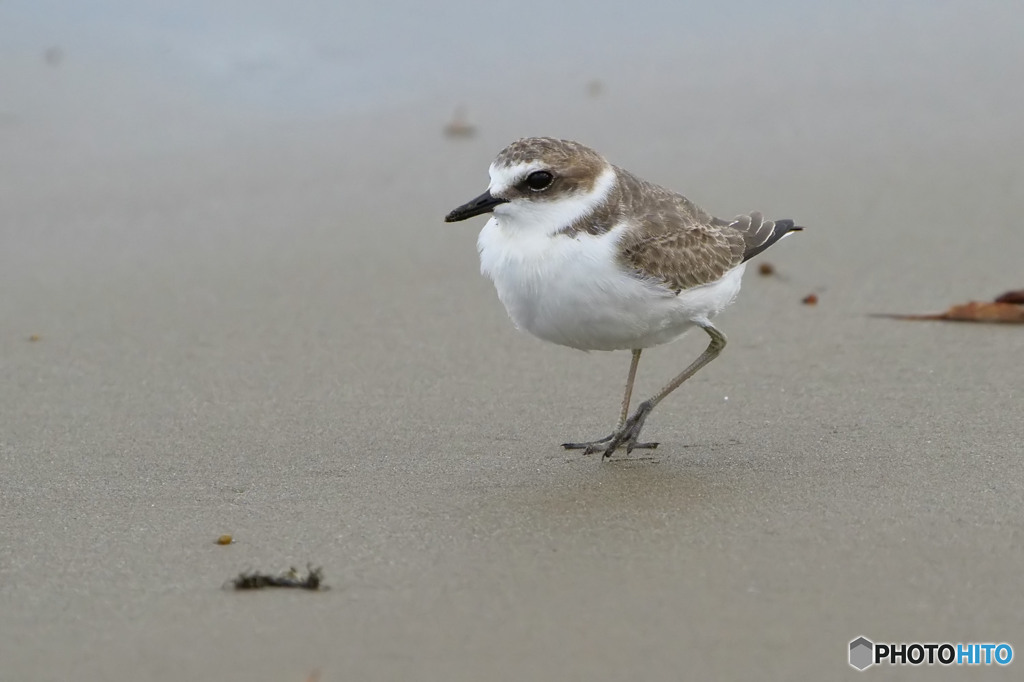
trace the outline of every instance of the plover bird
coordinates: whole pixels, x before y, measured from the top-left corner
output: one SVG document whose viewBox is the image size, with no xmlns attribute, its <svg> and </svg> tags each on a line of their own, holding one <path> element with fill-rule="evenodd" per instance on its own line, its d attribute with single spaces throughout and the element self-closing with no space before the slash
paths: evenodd
<svg viewBox="0 0 1024 682">
<path fill-rule="evenodd" d="M 668 395 L 721 353 L 727 339 L 710 321 L 737 296 L 746 262 L 791 232 L 803 229 L 789 220 L 768 221 L 758 212 L 728 220 L 716 219 L 682 195 L 645 181 L 610 163 L 592 149 L 573 141 L 536 137 L 517 140 L 500 152 L 489 168 L 490 183 L 487 192 L 449 212 L 444 221 L 453 222 L 492 212 L 477 241 L 482 274 L 491 279 L 514 325 L 546 341 L 583 350 L 632 350 L 632 357 L 617 427 L 610 435 L 594 441 L 564 443 L 562 447 L 611 456 L 617 449 L 654 448 L 659 444 L 639 442 L 638 437 L 650 412 Z M 705 351 L 661 390 L 629 413 L 632 390 L 642 350 L 675 340 L 694 327 L 701 327 L 711 338 Z"/>
</svg>

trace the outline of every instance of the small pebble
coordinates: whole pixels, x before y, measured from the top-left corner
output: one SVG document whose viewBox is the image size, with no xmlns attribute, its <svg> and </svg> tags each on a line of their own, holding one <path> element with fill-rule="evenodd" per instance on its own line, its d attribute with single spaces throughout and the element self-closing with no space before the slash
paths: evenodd
<svg viewBox="0 0 1024 682">
<path fill-rule="evenodd" d="M 466 107 L 459 106 L 455 111 L 449 123 L 444 126 L 444 134 L 450 138 L 466 138 L 473 137 L 476 133 L 476 127 L 471 124 L 468 120 Z"/>
</svg>

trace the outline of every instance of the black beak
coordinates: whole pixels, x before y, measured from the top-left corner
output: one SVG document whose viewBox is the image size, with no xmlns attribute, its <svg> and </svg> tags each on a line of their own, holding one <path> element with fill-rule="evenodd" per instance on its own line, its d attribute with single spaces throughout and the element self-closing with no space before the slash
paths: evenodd
<svg viewBox="0 0 1024 682">
<path fill-rule="evenodd" d="M 445 218 L 445 222 L 455 222 L 460 221 L 485 213 L 491 212 L 495 206 L 507 202 L 507 199 L 497 198 L 492 196 L 488 190 L 474 199 L 452 210 Z"/>
</svg>

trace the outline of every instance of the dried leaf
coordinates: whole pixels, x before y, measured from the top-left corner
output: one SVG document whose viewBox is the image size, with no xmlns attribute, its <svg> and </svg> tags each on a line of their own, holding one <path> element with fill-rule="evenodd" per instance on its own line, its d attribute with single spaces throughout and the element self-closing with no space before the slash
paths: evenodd
<svg viewBox="0 0 1024 682">
<path fill-rule="evenodd" d="M 877 314 L 872 316 L 906 320 L 938 320 L 995 323 L 1009 323 L 1024 324 L 1024 306 L 1010 303 L 996 302 L 972 302 L 953 306 L 943 313 L 927 315 Z"/>
<path fill-rule="evenodd" d="M 816 305 L 818 302 L 818 298 L 816 294 L 812 293 L 803 298 L 801 302 L 806 305 Z"/>
</svg>

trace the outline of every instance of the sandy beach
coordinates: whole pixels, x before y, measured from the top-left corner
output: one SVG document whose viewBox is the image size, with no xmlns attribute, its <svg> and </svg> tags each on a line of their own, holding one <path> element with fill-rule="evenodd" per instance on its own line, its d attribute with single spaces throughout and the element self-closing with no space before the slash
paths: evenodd
<svg viewBox="0 0 1024 682">
<path fill-rule="evenodd" d="M 856 679 L 847 662 L 848 642 L 860 635 L 882 642 L 1006 642 L 1023 648 L 1024 390 L 1024 327 L 877 319 L 871 313 L 931 312 L 1024 286 L 1024 233 L 1017 218 L 1024 193 L 1020 44 L 986 38 L 1004 24 L 993 7 L 984 26 L 964 27 L 954 13 L 935 19 L 933 41 L 900 41 L 911 25 L 887 28 L 869 59 L 846 62 L 868 22 L 843 41 L 769 57 L 770 77 L 749 72 L 761 43 L 752 43 L 711 74 L 656 88 L 661 61 L 637 78 L 609 71 L 599 96 L 553 77 L 512 100 L 484 88 L 469 102 L 475 137 L 447 139 L 441 129 L 457 102 L 445 92 L 366 111 L 241 125 L 174 123 L 174 110 L 130 125 L 140 139 L 166 119 L 173 145 L 117 149 L 118 125 L 69 127 L 69 112 L 42 119 L 6 100 L 0 124 L 0 293 L 0 680 L 375 680 Z M 486 188 L 486 164 L 511 139 L 536 133 L 576 138 L 644 177 L 680 191 L 721 217 L 758 209 L 808 226 L 761 256 L 778 274 L 765 278 L 749 267 L 740 298 L 718 321 L 731 341 L 722 356 L 657 408 L 645 429 L 661 447 L 608 461 L 561 450 L 559 442 L 603 435 L 616 417 L 629 354 L 571 352 L 516 331 L 479 268 L 475 240 L 484 219 L 446 226 L 444 213 Z M 244 570 L 276 571 L 322 566 L 329 591 L 232 592 L 224 584 Z M 644 354 L 636 394 L 650 394 L 703 350 L 697 334 Z M 71 53 L 56 72 L 8 59 L 4 74 L 17 83 L 78 73 Z M 1007 678 L 1022 662 L 957 672 Z M 863 674 L 902 680 L 906 668 L 878 667 Z"/>
</svg>

